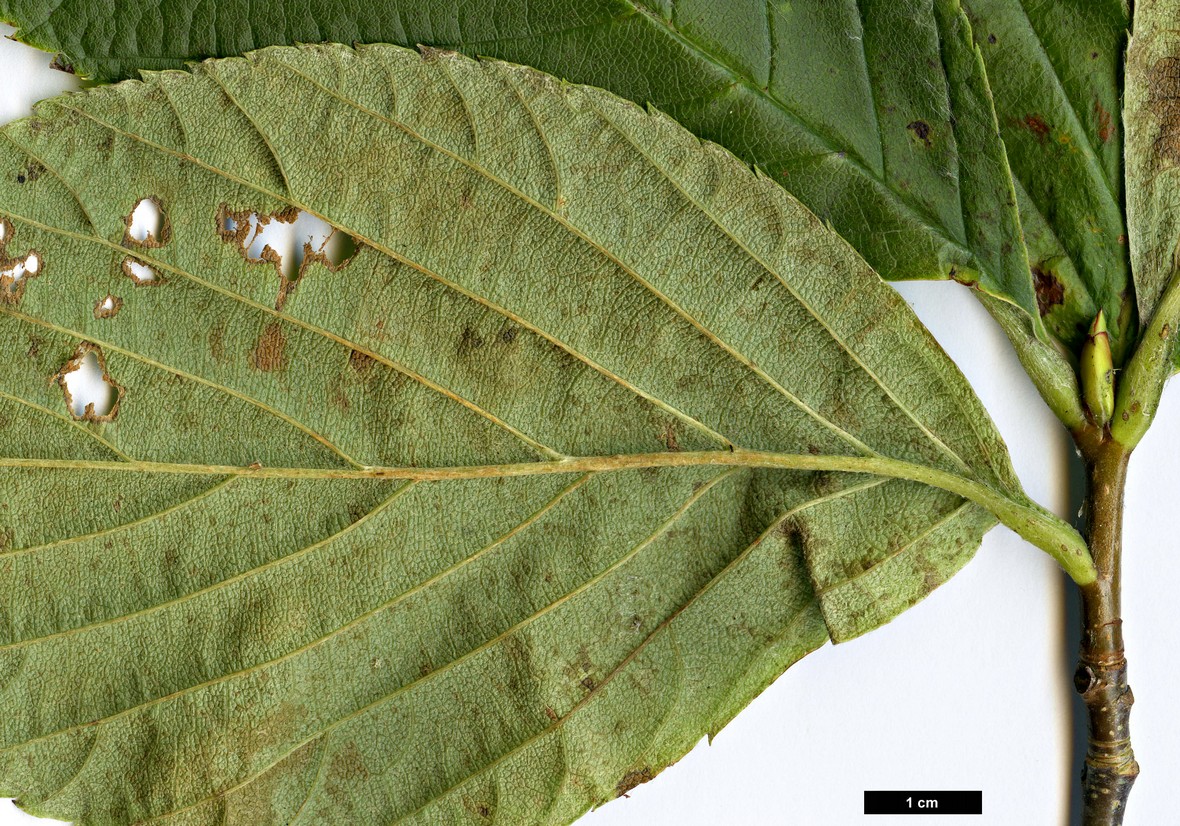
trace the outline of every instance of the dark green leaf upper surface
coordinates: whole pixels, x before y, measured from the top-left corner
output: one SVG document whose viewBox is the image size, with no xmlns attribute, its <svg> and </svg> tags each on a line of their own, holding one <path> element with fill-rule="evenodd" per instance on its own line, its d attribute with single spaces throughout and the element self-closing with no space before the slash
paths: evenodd
<svg viewBox="0 0 1180 826">
<path fill-rule="evenodd" d="M 976 41 L 984 55 L 1000 127 L 1015 178 L 1040 311 L 1052 333 L 1077 351 L 1093 316 L 1100 307 L 1111 321 L 1112 342 L 1118 362 L 1137 328 L 1123 211 L 1122 172 L 1123 131 L 1120 92 L 1129 16 L 1122 0 L 964 0 Z M 1140 313 L 1150 305 L 1140 298 Z"/>
<path fill-rule="evenodd" d="M 773 182 L 671 122 L 604 93 L 503 64 L 385 47 L 277 49 L 52 100 L 0 133 L 0 197 L 5 263 L 39 255 L 37 271 L 0 285 L 0 483 L 6 504 L 0 535 L 0 789 L 37 813 L 92 823 L 249 824 L 372 822 L 561 822 L 648 779 L 724 723 L 786 667 L 825 641 L 865 633 L 921 599 L 968 560 L 995 513 L 1054 553 L 1085 555 L 1077 535 L 1023 498 L 998 435 L 962 377 L 903 303 L 843 241 Z M 357 240 L 356 254 L 334 266 L 311 253 L 296 278 L 280 278 L 282 261 L 244 257 L 242 223 L 250 211 L 277 221 L 306 209 Z M 119 391 L 117 411 L 71 411 L 63 370 L 94 353 Z M 158 235 L 138 244 L 127 223 L 143 198 L 164 212 Z M 136 280 L 131 263 L 154 268 L 152 281 Z"/>
<path fill-rule="evenodd" d="M 606 88 L 639 103 L 653 103 L 699 135 L 724 145 L 786 187 L 839 232 L 888 280 L 955 277 L 1022 307 L 1038 335 L 1044 336 L 1028 261 L 1022 244 L 1013 188 L 983 68 L 966 20 L 955 0 L 869 0 L 817 3 L 604 0 L 454 3 L 442 0 L 376 0 L 343 13 L 332 0 L 277 0 L 230 8 L 213 7 L 196 0 L 132 0 L 108 9 L 85 0 L 0 0 L 0 16 L 15 20 L 26 41 L 64 52 L 77 71 L 103 79 L 131 78 L 140 69 L 178 68 L 187 60 L 234 55 L 256 47 L 304 42 L 385 42 L 452 47 L 538 67 L 557 76 Z"/>
</svg>

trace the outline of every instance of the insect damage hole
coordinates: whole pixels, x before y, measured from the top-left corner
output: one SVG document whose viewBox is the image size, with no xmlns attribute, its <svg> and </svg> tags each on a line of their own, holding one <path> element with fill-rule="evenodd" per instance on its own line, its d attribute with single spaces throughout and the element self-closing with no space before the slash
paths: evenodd
<svg viewBox="0 0 1180 826">
<path fill-rule="evenodd" d="M 106 319 L 114 317 L 122 309 L 123 301 L 120 297 L 110 294 L 96 302 L 93 312 L 95 319 Z"/>
<path fill-rule="evenodd" d="M 356 253 L 357 245 L 353 238 L 321 218 L 305 211 L 290 208 L 266 215 L 246 210 L 235 212 L 223 204 L 217 215 L 218 233 L 226 243 L 232 243 L 245 260 L 252 263 L 272 263 L 281 281 L 275 307 L 280 311 L 309 265 L 318 261 L 334 272 L 343 268 Z"/>
<path fill-rule="evenodd" d="M 131 258 L 126 258 L 122 263 L 122 271 L 138 286 L 149 285 L 153 286 L 163 283 L 163 279 L 153 267 Z"/>
<path fill-rule="evenodd" d="M 104 356 L 100 348 L 89 342 L 83 342 L 72 357 L 53 378 L 61 386 L 67 407 L 72 417 L 78 421 L 101 422 L 113 421 L 118 411 L 124 388 L 113 381 L 107 370 Z"/>
<path fill-rule="evenodd" d="M 6 248 L 14 232 L 12 224 L 6 219 L 0 219 L 0 301 L 12 304 L 18 303 L 29 280 L 41 274 L 43 267 L 43 263 L 40 253 L 36 250 L 29 250 L 24 256 L 13 258 L 7 255 Z"/>
<path fill-rule="evenodd" d="M 126 228 L 125 239 L 143 247 L 160 247 L 167 243 L 170 237 L 170 223 L 161 203 L 154 195 L 139 200 L 125 220 Z"/>
</svg>

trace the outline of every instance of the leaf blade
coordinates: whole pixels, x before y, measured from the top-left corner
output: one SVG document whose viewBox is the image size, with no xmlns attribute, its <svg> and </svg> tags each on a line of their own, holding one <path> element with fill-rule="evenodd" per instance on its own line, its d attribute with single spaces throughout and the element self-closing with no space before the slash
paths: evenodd
<svg viewBox="0 0 1180 826">
<path fill-rule="evenodd" d="M 871 565 L 893 601 L 876 612 L 815 598 L 800 533 L 775 528 L 819 506 L 852 521 L 883 468 L 910 467 L 1042 519 L 1019 491 L 1000 440 L 964 381 L 901 301 L 855 254 L 778 187 L 662 117 L 522 69 L 387 48 L 278 50 L 44 104 L 0 152 L 0 203 L 14 226 L 8 244 L 44 248 L 48 267 L 0 317 L 10 357 L 0 362 L 4 392 L 60 411 L 61 389 L 44 381 L 81 341 L 99 342 L 125 394 L 115 421 L 88 424 L 133 462 L 52 468 L 53 456 L 8 457 L 2 472 L 19 508 L 0 576 L 34 584 L 5 622 L 0 674 L 13 715 L 3 720 L 0 776 L 35 811 L 103 822 L 165 817 L 275 822 L 328 805 L 362 816 L 410 816 L 437 797 L 447 813 L 486 804 L 510 762 L 544 755 L 550 787 L 512 782 L 496 800 L 506 814 L 553 806 L 560 820 L 657 772 L 827 634 L 860 634 L 921 597 L 966 561 L 991 520 L 931 484 L 887 480 L 898 501 L 887 522 L 862 528 L 872 552 L 839 561 L 846 570 Z M 310 267 L 276 311 L 277 273 L 247 261 L 218 234 L 228 201 L 236 209 L 310 208 L 363 242 L 346 268 Z M 666 694 L 685 656 L 665 640 L 686 625 L 703 635 L 716 609 L 692 608 L 737 573 L 746 617 L 691 651 L 708 705 Z M 140 193 L 158 196 L 171 222 L 171 243 L 134 252 L 165 276 L 157 287 L 133 287 L 123 272 L 125 216 Z M 128 299 L 117 318 L 96 318 L 88 304 L 60 300 L 120 286 Z M 191 478 L 162 509 L 124 477 Z M 555 750 L 548 711 L 579 724 L 577 761 Z M 544 456 L 537 443 L 563 456 L 630 457 L 633 467 L 569 479 L 602 467 Z M 960 543 L 921 544 L 935 507 L 956 522 Z M 654 705 L 632 737 L 610 735 L 642 694 Z M 751 663 L 725 686 L 704 679 L 717 658 Z M 88 494 L 104 522 L 81 527 L 67 505 Z M 390 756 L 363 744 L 397 735 L 421 745 Z M 504 143 L 502 125 L 532 118 L 536 132 Z M 35 160 L 46 173 L 19 185 L 11 173 Z M 749 446 L 779 450 L 766 468 L 749 459 Z M 292 128 L 291 116 L 319 127 L 314 141 Z M 144 770 L 130 780 L 119 770 L 128 756 Z M 384 466 L 410 474 L 411 485 L 379 474 Z M 93 671 L 104 681 L 89 692 L 75 689 Z M 27 430 L 35 409 L 7 426 Z M 198 129 L 216 111 L 219 133 Z M 136 194 L 108 185 L 114 173 Z M 503 463 L 530 469 L 510 478 Z M 121 516 L 125 496 L 139 516 Z"/>
</svg>

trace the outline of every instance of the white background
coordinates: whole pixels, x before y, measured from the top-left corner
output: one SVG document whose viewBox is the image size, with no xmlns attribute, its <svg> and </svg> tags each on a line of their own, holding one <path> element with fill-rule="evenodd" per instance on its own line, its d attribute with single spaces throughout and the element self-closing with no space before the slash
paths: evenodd
<svg viewBox="0 0 1180 826">
<path fill-rule="evenodd" d="M 987 535 L 976 559 L 949 583 L 887 627 L 838 647 L 829 646 L 800 661 L 709 744 L 704 743 L 652 782 L 584 818 L 582 826 L 800 824 L 887 824 L 904 818 L 862 816 L 864 789 L 983 789 L 985 815 L 953 822 L 1015 825 L 1064 823 L 1070 807 L 1074 700 L 1070 684 L 1076 640 L 1067 618 L 1066 581 L 1049 559 L 1000 526 Z M 1175 785 L 1180 769 L 1180 717 L 1173 697 L 1180 682 L 1180 628 L 1170 592 L 1180 578 L 1180 559 L 1174 543 L 1180 484 L 1180 385 L 1177 381 L 1132 462 L 1126 517 L 1125 632 L 1136 703 L 1133 718 L 1134 744 L 1143 772 L 1132 794 L 1126 826 L 1177 822 Z M 1065 517 L 1069 508 L 1067 438 L 1023 374 L 1006 341 L 965 288 L 949 283 L 910 283 L 899 288 L 969 378 L 1007 441 L 1018 473 L 1030 496 Z M 0 40 L 0 124 L 27 115 L 32 102 L 78 86 L 74 77 L 48 69 L 49 56 L 7 40 Z M 7 801 L 0 801 L 0 826 L 47 822 L 26 816 Z"/>
</svg>

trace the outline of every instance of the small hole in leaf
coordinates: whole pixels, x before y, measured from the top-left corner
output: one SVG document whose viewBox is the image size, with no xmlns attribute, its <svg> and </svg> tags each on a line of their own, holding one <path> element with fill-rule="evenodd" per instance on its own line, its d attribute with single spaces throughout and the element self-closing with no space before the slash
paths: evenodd
<svg viewBox="0 0 1180 826">
<path fill-rule="evenodd" d="M 28 250 L 23 256 L 9 257 L 6 248 L 13 235 L 13 225 L 6 219 L 0 219 L 0 301 L 11 304 L 18 303 L 29 280 L 41 274 L 43 267 L 43 259 L 37 250 Z"/>
<path fill-rule="evenodd" d="M 332 270 L 338 270 L 348 263 L 357 251 L 357 244 L 352 237 L 311 213 L 291 208 L 268 215 L 245 211 L 234 213 L 223 206 L 218 215 L 218 230 L 224 241 L 236 244 L 242 257 L 252 263 L 271 263 L 280 277 L 280 290 L 276 305 L 279 310 L 310 262 L 319 261 Z"/>
<path fill-rule="evenodd" d="M 32 276 L 39 272 L 41 263 L 40 256 L 36 251 L 32 251 L 21 260 L 10 262 L 10 266 L 0 272 L 0 278 L 3 278 L 6 285 L 11 285 L 20 281 L 26 274 Z"/>
<path fill-rule="evenodd" d="M 164 282 L 159 275 L 154 268 L 148 265 L 131 258 L 126 258 L 121 266 L 124 272 L 137 286 L 150 285 L 156 285 Z"/>
<path fill-rule="evenodd" d="M 117 412 L 123 389 L 111 379 L 106 369 L 105 361 L 100 349 L 85 341 L 57 374 L 55 378 L 62 388 L 66 404 L 72 417 L 79 421 L 105 422 L 113 420 Z"/>
<path fill-rule="evenodd" d="M 154 197 L 139 199 L 127 220 L 127 239 L 142 246 L 155 247 L 161 246 L 168 241 L 169 229 L 167 219 L 160 202 Z"/>
<path fill-rule="evenodd" d="M 123 301 L 120 297 L 109 294 L 96 303 L 94 309 L 94 317 L 97 319 L 105 319 L 114 317 L 122 307 Z"/>
</svg>

